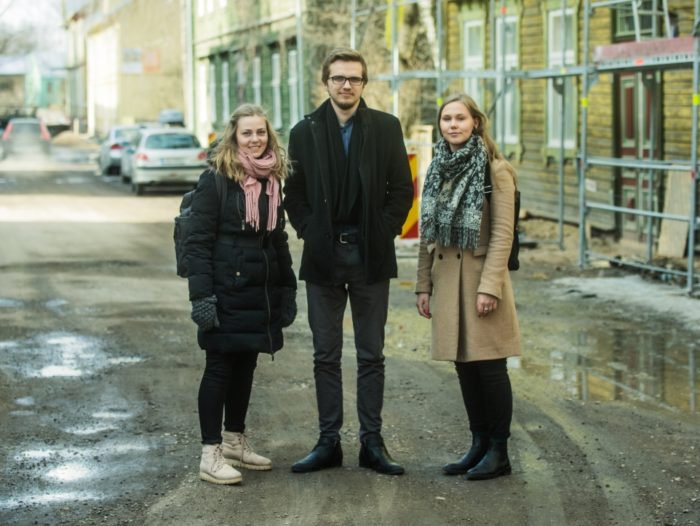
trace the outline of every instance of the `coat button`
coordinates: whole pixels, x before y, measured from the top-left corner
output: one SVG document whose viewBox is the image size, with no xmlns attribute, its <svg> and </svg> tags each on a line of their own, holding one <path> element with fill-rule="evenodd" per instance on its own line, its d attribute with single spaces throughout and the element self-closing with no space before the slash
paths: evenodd
<svg viewBox="0 0 700 526">
<path fill-rule="evenodd" d="M 439 253 L 438 257 L 441 261 L 443 259 L 443 255 L 441 253 L 440 255 Z"/>
</svg>

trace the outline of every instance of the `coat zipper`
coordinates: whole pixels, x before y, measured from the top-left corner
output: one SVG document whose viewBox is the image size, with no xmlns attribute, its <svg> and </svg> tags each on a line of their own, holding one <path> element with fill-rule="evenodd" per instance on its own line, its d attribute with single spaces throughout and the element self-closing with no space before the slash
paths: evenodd
<svg viewBox="0 0 700 526">
<path fill-rule="evenodd" d="M 263 254 L 265 262 L 265 267 L 266 271 L 264 288 L 267 310 L 267 332 L 271 357 L 271 360 L 274 361 L 274 355 L 275 351 L 273 350 L 271 330 L 271 307 L 270 302 L 268 285 L 269 281 L 269 263 L 268 256 L 267 252 L 263 249 Z"/>
</svg>

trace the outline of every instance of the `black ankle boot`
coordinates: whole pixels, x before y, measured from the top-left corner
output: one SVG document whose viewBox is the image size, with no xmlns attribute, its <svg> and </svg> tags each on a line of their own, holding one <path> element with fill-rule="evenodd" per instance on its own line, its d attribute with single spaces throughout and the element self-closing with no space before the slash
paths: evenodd
<svg viewBox="0 0 700 526">
<path fill-rule="evenodd" d="M 474 467 L 468 470 L 466 476 L 467 480 L 484 480 L 510 474 L 511 472 L 511 467 L 508 456 L 507 447 L 507 441 L 494 442 L 492 439 L 489 448 L 482 460 Z"/>
<path fill-rule="evenodd" d="M 400 475 L 404 473 L 404 468 L 393 460 L 386 448 L 381 436 L 377 435 L 371 435 L 362 441 L 359 456 L 359 467 L 369 468 L 379 473 L 390 475 Z"/>
<path fill-rule="evenodd" d="M 291 471 L 295 473 L 303 473 L 315 471 L 333 467 L 338 467 L 342 466 L 343 454 L 339 438 L 331 438 L 322 436 L 313 449 L 308 455 L 291 466 Z"/>
<path fill-rule="evenodd" d="M 476 466 L 481 460 L 487 452 L 489 445 L 488 438 L 482 435 L 473 435 L 473 439 L 471 447 L 469 451 L 455 463 L 450 463 L 443 466 L 443 472 L 447 475 L 459 475 L 466 474 L 468 470 Z"/>
</svg>

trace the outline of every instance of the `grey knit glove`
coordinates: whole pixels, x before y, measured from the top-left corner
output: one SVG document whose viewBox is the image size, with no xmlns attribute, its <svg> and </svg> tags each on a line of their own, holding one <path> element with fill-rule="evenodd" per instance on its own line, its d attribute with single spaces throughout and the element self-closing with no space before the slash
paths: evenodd
<svg viewBox="0 0 700 526">
<path fill-rule="evenodd" d="M 296 296 L 296 290 L 288 287 L 283 287 L 281 295 L 281 319 L 280 319 L 282 327 L 289 327 L 294 321 L 297 313 Z"/>
<path fill-rule="evenodd" d="M 217 315 L 216 305 L 217 299 L 215 295 L 212 295 L 208 297 L 195 300 L 192 301 L 192 307 L 191 318 L 198 326 L 201 331 L 208 331 L 215 327 L 219 327 L 219 321 Z"/>
</svg>

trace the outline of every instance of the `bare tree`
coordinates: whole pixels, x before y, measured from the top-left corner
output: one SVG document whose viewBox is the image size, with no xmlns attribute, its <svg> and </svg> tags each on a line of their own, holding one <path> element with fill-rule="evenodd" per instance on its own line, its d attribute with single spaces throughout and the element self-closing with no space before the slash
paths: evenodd
<svg viewBox="0 0 700 526">
<path fill-rule="evenodd" d="M 4 24 L 0 24 L 0 55 L 22 55 L 28 53 L 37 49 L 38 43 L 35 37 L 35 31 L 28 27 L 13 28 Z"/>
</svg>

